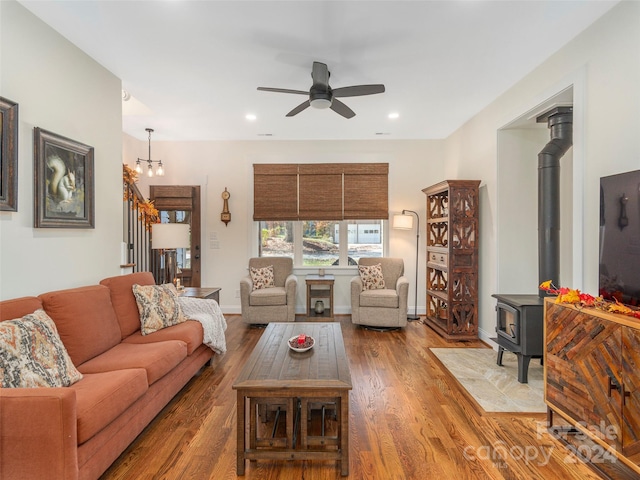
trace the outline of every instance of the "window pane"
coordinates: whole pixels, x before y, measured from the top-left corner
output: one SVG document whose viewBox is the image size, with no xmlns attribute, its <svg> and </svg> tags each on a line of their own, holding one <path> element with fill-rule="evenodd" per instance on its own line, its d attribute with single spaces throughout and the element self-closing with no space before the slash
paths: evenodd
<svg viewBox="0 0 640 480">
<path fill-rule="evenodd" d="M 348 251 L 349 265 L 354 265 L 362 257 L 383 257 L 383 224 L 382 220 L 359 220 L 348 222 Z"/>
<path fill-rule="evenodd" d="M 334 221 L 302 221 L 303 235 L 303 266 L 323 266 L 338 265 L 339 261 L 339 230 L 340 222 Z"/>
<path fill-rule="evenodd" d="M 276 256 L 294 257 L 293 240 L 293 222 L 289 221 L 261 221 L 259 224 L 259 256 L 263 257 Z"/>
</svg>

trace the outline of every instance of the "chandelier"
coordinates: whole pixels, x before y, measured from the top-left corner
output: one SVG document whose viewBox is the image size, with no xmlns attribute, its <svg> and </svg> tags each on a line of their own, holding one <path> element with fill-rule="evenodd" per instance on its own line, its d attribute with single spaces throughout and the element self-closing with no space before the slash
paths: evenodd
<svg viewBox="0 0 640 480">
<path fill-rule="evenodd" d="M 147 177 L 154 177 L 153 163 L 158 163 L 158 166 L 155 172 L 155 175 L 160 176 L 164 176 L 164 172 L 163 167 L 162 160 L 151 160 L 151 134 L 154 130 L 150 128 L 145 129 L 148 133 L 149 144 L 148 151 L 148 159 L 137 158 L 135 170 L 138 174 L 142 174 L 143 170 L 140 162 L 147 162 L 148 166 Z"/>
</svg>

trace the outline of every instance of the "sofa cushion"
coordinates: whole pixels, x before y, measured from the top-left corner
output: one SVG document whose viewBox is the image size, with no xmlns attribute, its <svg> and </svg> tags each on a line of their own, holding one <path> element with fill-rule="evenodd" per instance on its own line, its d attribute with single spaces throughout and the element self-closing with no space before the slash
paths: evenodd
<svg viewBox="0 0 640 480">
<path fill-rule="evenodd" d="M 36 297 L 31 296 L 27 297 L 23 297 L 7 300 L 0 302 L 0 321 L 20 318 L 37 310 L 43 308 L 40 299 Z"/>
<path fill-rule="evenodd" d="M 117 345 L 121 339 L 121 333 L 114 309 L 111 302 L 109 289 L 101 285 L 95 285 L 46 293 L 39 296 L 47 313 L 54 321 L 61 338 L 74 364 L 79 365 Z"/>
<path fill-rule="evenodd" d="M 71 387 L 76 393 L 77 431 L 77 443 L 81 444 L 90 439 L 117 418 L 148 390 L 147 377 L 144 369 L 140 368 L 89 374 L 85 374 L 83 379 Z"/>
<path fill-rule="evenodd" d="M 399 297 L 396 290 L 388 289 L 375 289 L 371 290 L 365 290 L 361 292 L 359 297 L 360 307 L 376 307 L 399 308 Z"/>
<path fill-rule="evenodd" d="M 380 263 L 368 266 L 362 265 L 358 267 L 360 276 L 362 280 L 364 290 L 381 289 L 385 289 L 385 282 L 382 271 L 382 267 Z"/>
<path fill-rule="evenodd" d="M 150 386 L 178 365 L 187 355 L 186 343 L 178 340 L 157 342 L 142 344 L 121 343 L 100 355 L 78 366 L 78 370 L 84 374 L 136 368 L 144 368 L 147 373 L 147 381 Z"/>
<path fill-rule="evenodd" d="M 35 312 L 18 319 L 0 322 L 0 362 L 1 384 L 2 388 L 66 387 L 80 380 L 82 376 L 73 364 L 58 334 L 55 324 L 41 308 Z"/>
<path fill-rule="evenodd" d="M 139 313 L 135 297 L 132 290 L 133 284 L 144 285 L 155 285 L 154 276 L 149 272 L 136 272 L 130 274 L 106 278 L 99 283 L 109 288 L 112 304 L 118 320 L 122 334 L 123 339 L 141 328 Z"/>
<path fill-rule="evenodd" d="M 187 347 L 187 354 L 190 355 L 202 344 L 204 334 L 202 325 L 199 321 L 188 320 L 183 323 L 162 329 L 147 335 L 142 335 L 140 330 L 122 340 L 125 343 L 137 344 L 144 343 L 150 343 L 169 340 L 180 340 L 186 343 Z"/>
<path fill-rule="evenodd" d="M 149 285 L 145 286 L 137 285 L 133 285 L 132 289 L 134 294 L 139 312 L 142 334 L 146 335 L 167 327 L 182 323 L 188 319 L 183 313 L 177 298 L 175 287 L 172 285 Z"/>
<path fill-rule="evenodd" d="M 274 287 L 262 289 L 252 291 L 249 296 L 249 302 L 251 306 L 271 306 L 286 305 L 286 289 L 282 287 Z"/>
<path fill-rule="evenodd" d="M 274 272 L 273 267 L 274 266 L 270 265 L 265 267 L 260 268 L 250 267 L 250 273 L 252 281 L 253 290 L 256 290 L 274 287 Z"/>
</svg>

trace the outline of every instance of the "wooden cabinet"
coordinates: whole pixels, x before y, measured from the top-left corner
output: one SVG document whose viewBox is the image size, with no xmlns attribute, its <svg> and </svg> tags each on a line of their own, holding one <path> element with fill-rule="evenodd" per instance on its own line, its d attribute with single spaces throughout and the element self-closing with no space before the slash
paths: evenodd
<svg viewBox="0 0 640 480">
<path fill-rule="evenodd" d="M 640 473 L 640 322 L 632 318 L 587 308 L 579 309 L 570 305 L 556 304 L 548 298 L 545 302 L 544 322 L 545 326 L 545 401 L 549 408 L 549 424 L 553 425 L 553 412 L 557 413 L 592 441 L 605 447 L 638 473 Z"/>
<path fill-rule="evenodd" d="M 427 216 L 426 237 L 427 266 L 426 291 L 426 323 L 448 341 L 477 339 L 478 333 L 478 283 L 479 189 L 480 180 L 447 180 L 422 190 L 426 195 Z"/>
</svg>

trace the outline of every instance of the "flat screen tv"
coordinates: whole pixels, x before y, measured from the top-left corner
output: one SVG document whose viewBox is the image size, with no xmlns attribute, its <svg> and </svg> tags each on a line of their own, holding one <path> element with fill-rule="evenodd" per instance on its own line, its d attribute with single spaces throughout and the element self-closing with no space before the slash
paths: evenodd
<svg viewBox="0 0 640 480">
<path fill-rule="evenodd" d="M 640 170 L 609 176 L 600 178 L 600 229 L 599 294 L 609 300 L 616 299 L 624 304 L 636 306 L 640 304 Z"/>
</svg>

